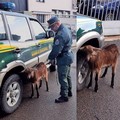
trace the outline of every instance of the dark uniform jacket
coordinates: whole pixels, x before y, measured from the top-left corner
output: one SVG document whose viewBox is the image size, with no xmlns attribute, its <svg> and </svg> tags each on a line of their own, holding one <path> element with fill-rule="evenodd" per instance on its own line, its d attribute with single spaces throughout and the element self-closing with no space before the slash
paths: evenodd
<svg viewBox="0 0 120 120">
<path fill-rule="evenodd" d="M 57 31 L 54 39 L 53 46 L 51 53 L 49 54 L 48 59 L 52 60 L 56 58 L 57 60 L 57 65 L 70 65 L 73 61 L 73 54 L 71 50 L 72 40 L 72 36 L 69 29 L 67 28 L 62 24 L 61 24 Z"/>
</svg>

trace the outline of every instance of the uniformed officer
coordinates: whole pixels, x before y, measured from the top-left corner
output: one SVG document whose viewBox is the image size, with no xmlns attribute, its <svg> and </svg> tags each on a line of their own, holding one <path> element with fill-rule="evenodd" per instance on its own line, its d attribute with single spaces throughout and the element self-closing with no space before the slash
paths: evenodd
<svg viewBox="0 0 120 120">
<path fill-rule="evenodd" d="M 48 22 L 49 28 L 55 32 L 55 36 L 53 44 L 52 50 L 49 55 L 48 58 L 50 60 L 54 60 L 56 57 L 57 63 L 58 79 L 59 79 L 60 87 L 60 94 L 61 96 L 57 99 L 55 99 L 55 103 L 67 102 L 68 100 L 68 96 L 71 97 L 72 95 L 72 86 L 70 73 L 70 69 L 71 65 L 73 62 L 73 54 L 71 50 L 72 40 L 72 36 L 69 29 L 64 26 L 59 20 L 56 16 L 52 17 L 46 22 Z"/>
</svg>

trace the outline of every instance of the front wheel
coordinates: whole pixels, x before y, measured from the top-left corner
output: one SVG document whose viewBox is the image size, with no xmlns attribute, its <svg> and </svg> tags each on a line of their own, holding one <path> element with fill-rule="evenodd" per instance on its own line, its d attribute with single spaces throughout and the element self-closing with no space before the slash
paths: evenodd
<svg viewBox="0 0 120 120">
<path fill-rule="evenodd" d="M 22 94 L 23 90 L 22 81 L 18 75 L 16 74 L 12 74 L 14 75 L 9 76 L 6 80 L 2 87 L 1 92 L 1 107 L 3 112 L 7 113 L 11 113 L 15 111 L 19 106 L 21 102 L 22 98 Z"/>
</svg>

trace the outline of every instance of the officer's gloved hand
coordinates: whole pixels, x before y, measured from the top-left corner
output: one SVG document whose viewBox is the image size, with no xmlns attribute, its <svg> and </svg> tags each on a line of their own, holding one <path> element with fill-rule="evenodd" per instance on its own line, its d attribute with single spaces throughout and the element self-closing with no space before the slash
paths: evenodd
<svg viewBox="0 0 120 120">
<path fill-rule="evenodd" d="M 53 60 L 52 60 L 47 59 L 46 61 L 47 63 L 45 64 L 49 64 L 54 65 L 57 63 L 55 63 L 55 59 Z"/>
<path fill-rule="evenodd" d="M 51 64 L 49 68 L 50 70 L 50 72 L 52 72 L 56 71 L 56 63 L 55 59 L 53 60 L 51 60 L 50 63 Z"/>
</svg>

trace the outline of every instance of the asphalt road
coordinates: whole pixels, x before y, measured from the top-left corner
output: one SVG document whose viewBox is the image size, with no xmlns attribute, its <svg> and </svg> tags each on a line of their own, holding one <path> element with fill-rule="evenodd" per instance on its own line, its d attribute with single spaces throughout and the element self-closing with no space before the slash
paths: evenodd
<svg viewBox="0 0 120 120">
<path fill-rule="evenodd" d="M 109 70 L 105 78 L 101 78 L 99 81 L 99 89 L 97 93 L 96 93 L 93 91 L 94 87 L 94 83 L 92 87 L 93 88 L 88 89 L 86 88 L 81 91 L 80 90 L 77 94 L 77 119 L 80 120 L 120 120 L 120 58 L 119 56 L 118 63 L 115 79 L 115 83 L 114 88 L 113 90 L 110 86 L 111 78 L 111 71 L 110 67 Z M 105 44 L 109 44 L 114 43 L 119 47 L 119 52 L 120 50 L 120 40 L 115 40 L 117 41 L 111 41 L 105 42 Z"/>
<path fill-rule="evenodd" d="M 73 64 L 72 65 L 71 72 L 73 87 L 72 93 L 73 91 L 73 95 L 70 99 L 69 97 L 69 102 L 63 103 L 58 104 L 54 103 L 54 100 L 59 97 L 59 87 L 60 87 L 57 83 L 56 76 L 56 72 L 50 73 L 49 76 L 49 92 L 44 91 L 46 90 L 45 82 L 43 82 L 42 87 L 41 86 L 39 93 L 40 91 L 40 98 L 37 99 L 37 98 L 30 99 L 29 97 L 31 93 L 31 88 L 30 84 L 24 86 L 24 91 L 23 100 L 19 108 L 13 113 L 9 115 L 3 115 L 0 110 L 0 120 L 76 120 L 76 64 L 75 66 L 76 61 L 75 59 Z"/>
</svg>

